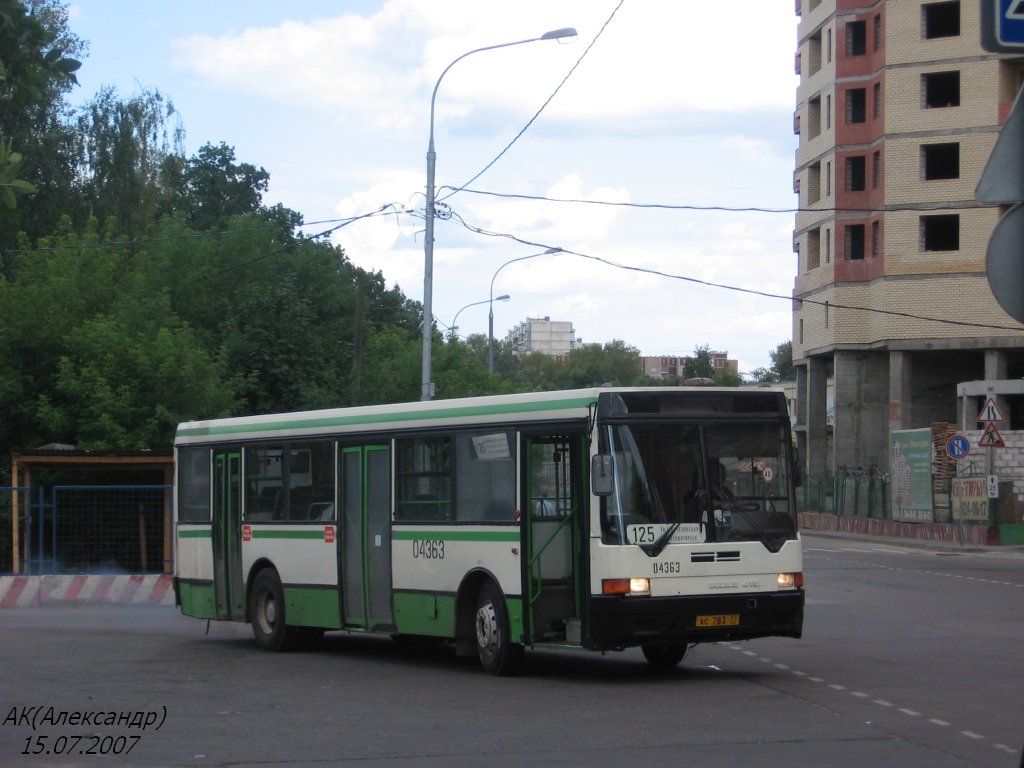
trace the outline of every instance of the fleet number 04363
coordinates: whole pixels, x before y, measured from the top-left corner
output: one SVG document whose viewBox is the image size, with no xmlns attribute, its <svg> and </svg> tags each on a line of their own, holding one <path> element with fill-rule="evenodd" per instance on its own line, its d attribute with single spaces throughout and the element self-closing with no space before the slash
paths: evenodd
<svg viewBox="0 0 1024 768">
<path fill-rule="evenodd" d="M 675 562 L 657 562 L 653 563 L 653 575 L 662 575 L 677 574 L 681 573 L 681 564 L 676 560 Z"/>
</svg>

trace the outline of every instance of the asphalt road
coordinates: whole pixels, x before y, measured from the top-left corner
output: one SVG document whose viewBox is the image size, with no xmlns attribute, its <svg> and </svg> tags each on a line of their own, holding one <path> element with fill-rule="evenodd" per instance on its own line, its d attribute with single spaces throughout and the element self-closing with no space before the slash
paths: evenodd
<svg viewBox="0 0 1024 768">
<path fill-rule="evenodd" d="M 254 766 L 668 766 L 953 766 L 1018 767 L 1024 737 L 1024 554 L 921 549 L 885 543 L 805 535 L 808 607 L 804 638 L 699 646 L 670 674 L 654 673 L 635 650 L 614 655 L 529 651 L 523 676 L 498 679 L 483 674 L 474 660 L 458 659 L 445 647 L 401 647 L 386 638 L 331 634 L 316 652 L 272 655 L 257 651 L 246 625 L 197 622 L 164 607 L 58 606 L 0 610 L 0 766 Z M 161 722 L 144 730 L 127 724 L 136 713 L 151 713 Z M 77 713 L 76 723 L 60 722 L 60 712 Z"/>
</svg>

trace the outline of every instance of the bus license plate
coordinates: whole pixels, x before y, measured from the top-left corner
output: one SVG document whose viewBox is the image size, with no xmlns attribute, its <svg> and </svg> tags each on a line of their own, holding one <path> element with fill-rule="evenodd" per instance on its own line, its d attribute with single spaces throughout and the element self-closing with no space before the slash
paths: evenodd
<svg viewBox="0 0 1024 768">
<path fill-rule="evenodd" d="M 738 626 L 740 623 L 740 614 L 725 614 L 723 615 L 698 615 L 696 618 L 696 626 L 700 628 L 710 628 L 717 627 Z"/>
</svg>

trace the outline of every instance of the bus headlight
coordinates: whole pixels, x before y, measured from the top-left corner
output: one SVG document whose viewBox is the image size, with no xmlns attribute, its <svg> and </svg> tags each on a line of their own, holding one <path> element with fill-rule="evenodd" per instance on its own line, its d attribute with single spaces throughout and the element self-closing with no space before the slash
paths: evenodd
<svg viewBox="0 0 1024 768">
<path fill-rule="evenodd" d="M 803 575 L 801 571 L 794 573 L 778 573 L 777 585 L 779 589 L 790 589 L 803 588 L 804 584 Z"/>
<path fill-rule="evenodd" d="M 630 596 L 646 596 L 650 595 L 650 579 L 641 577 L 639 578 L 606 579 L 602 580 L 602 594 L 609 596 L 619 595 Z"/>
</svg>

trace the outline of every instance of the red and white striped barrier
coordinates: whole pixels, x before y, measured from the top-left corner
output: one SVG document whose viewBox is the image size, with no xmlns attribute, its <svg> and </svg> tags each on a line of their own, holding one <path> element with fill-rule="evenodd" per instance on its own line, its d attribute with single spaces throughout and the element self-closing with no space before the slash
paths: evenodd
<svg viewBox="0 0 1024 768">
<path fill-rule="evenodd" d="M 86 575 L 67 575 L 0 576 L 0 608 L 28 607 L 61 602 L 100 602 L 129 605 L 136 604 L 174 606 L 174 598 L 171 576 L 166 574 Z"/>
</svg>

